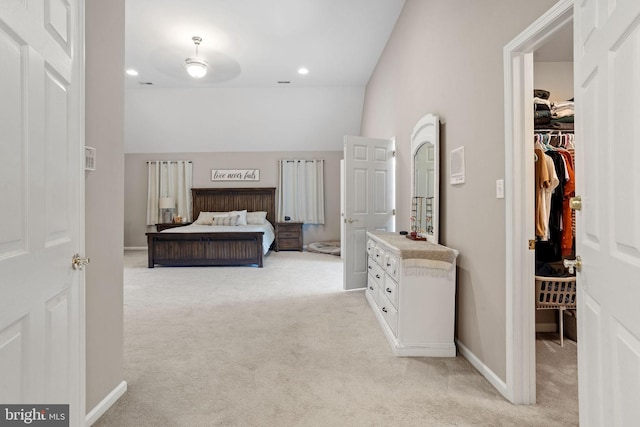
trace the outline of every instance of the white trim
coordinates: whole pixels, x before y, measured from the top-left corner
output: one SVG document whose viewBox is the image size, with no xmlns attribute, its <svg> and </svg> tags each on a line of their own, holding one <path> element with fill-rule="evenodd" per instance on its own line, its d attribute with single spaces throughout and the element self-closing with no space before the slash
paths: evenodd
<svg viewBox="0 0 640 427">
<path fill-rule="evenodd" d="M 85 101 L 86 95 L 86 53 L 86 0 L 78 0 L 76 9 L 78 30 L 76 36 L 74 51 L 77 58 L 74 63 L 75 84 L 77 85 L 77 109 L 78 119 L 77 123 L 78 151 L 84 153 L 84 148 L 86 141 L 86 105 Z M 86 412 L 86 380 L 87 376 L 86 369 L 87 352 L 86 327 L 86 271 L 82 271 L 79 276 L 80 320 L 79 325 L 80 351 L 78 387 L 79 397 L 78 408 L 70 418 L 76 417 L 81 424 L 82 417 Z M 77 209 L 79 213 L 78 223 L 79 229 L 79 254 L 86 254 L 86 219 L 85 198 L 86 188 L 85 174 L 82 168 L 77 168 L 77 179 L 79 183 Z M 84 156 L 82 155 L 80 163 L 84 166 Z"/>
<path fill-rule="evenodd" d="M 487 366 L 474 354 L 463 344 L 456 338 L 455 342 L 458 348 L 459 353 L 477 370 L 501 393 L 504 397 L 508 399 L 507 392 L 507 386 L 505 382 Z"/>
<path fill-rule="evenodd" d="M 127 381 L 122 381 L 100 402 L 86 415 L 86 425 L 89 426 L 93 425 L 127 390 Z"/>
<path fill-rule="evenodd" d="M 524 291 L 532 288 L 534 280 L 534 257 L 532 251 L 528 250 L 528 240 L 534 238 L 533 207 L 533 165 L 531 161 L 534 150 L 525 150 L 523 146 L 533 133 L 532 112 L 533 52 L 573 20 L 573 0 L 561 0 L 505 47 L 503 52 L 505 84 L 504 91 L 505 115 L 505 212 L 506 258 L 506 397 L 514 404 L 532 404 L 536 402 L 535 329 L 534 293 Z"/>
<path fill-rule="evenodd" d="M 146 246 L 142 246 L 138 247 L 136 246 L 134 247 L 124 247 L 124 251 L 137 251 L 142 250 L 147 251 L 148 249 L 148 247 Z"/>
</svg>

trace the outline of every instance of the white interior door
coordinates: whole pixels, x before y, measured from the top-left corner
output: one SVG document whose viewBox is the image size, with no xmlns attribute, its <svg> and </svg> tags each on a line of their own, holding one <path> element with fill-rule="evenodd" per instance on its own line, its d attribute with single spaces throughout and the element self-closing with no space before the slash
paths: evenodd
<svg viewBox="0 0 640 427">
<path fill-rule="evenodd" d="M 0 403 L 69 404 L 71 426 L 84 425 L 84 297 L 82 273 L 73 269 L 71 264 L 72 254 L 82 251 L 83 192 L 82 147 L 83 112 L 82 65 L 82 0 L 2 0 L 0 5 L 0 197 L 4 217 L 0 225 Z"/>
<path fill-rule="evenodd" d="M 640 139 L 640 2 L 636 0 L 595 0 L 575 3 L 575 58 L 576 110 L 576 172 L 578 177 L 576 193 L 582 197 L 582 210 L 577 212 L 576 253 L 582 257 L 582 268 L 578 278 L 578 347 L 580 422 L 581 426 L 637 426 L 640 418 L 640 299 Z"/>
<path fill-rule="evenodd" d="M 344 181 L 343 192 L 344 210 L 342 214 L 344 234 L 344 289 L 365 288 L 367 279 L 366 250 L 366 232 L 376 230 L 394 231 L 395 227 L 394 205 L 395 185 L 393 162 L 394 141 L 389 139 L 380 139 L 351 136 L 344 136 Z"/>
</svg>

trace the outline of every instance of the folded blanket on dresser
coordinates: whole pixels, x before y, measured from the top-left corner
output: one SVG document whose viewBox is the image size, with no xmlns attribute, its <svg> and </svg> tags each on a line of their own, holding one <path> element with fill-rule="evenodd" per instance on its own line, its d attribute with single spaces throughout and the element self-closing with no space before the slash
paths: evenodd
<svg viewBox="0 0 640 427">
<path fill-rule="evenodd" d="M 402 235 L 390 232 L 372 232 L 373 235 L 377 236 L 394 247 L 395 251 L 401 258 L 406 272 L 412 275 L 421 275 L 420 269 L 425 269 L 423 272 L 433 276 L 434 270 L 440 270 L 444 272 L 450 271 L 456 259 L 458 252 L 450 248 L 437 244 L 426 241 L 418 241 L 409 239 Z"/>
</svg>

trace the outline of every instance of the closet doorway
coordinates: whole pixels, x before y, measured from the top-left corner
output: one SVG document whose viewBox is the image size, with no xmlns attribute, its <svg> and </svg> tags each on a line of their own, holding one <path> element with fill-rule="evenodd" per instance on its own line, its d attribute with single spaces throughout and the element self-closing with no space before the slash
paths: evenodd
<svg viewBox="0 0 640 427">
<path fill-rule="evenodd" d="M 561 0 L 505 48 L 505 166 L 507 237 L 507 394 L 511 400 L 520 403 L 535 403 L 535 352 L 531 345 L 535 327 L 531 314 L 534 296 L 530 286 L 533 273 L 533 256 L 525 249 L 533 226 L 530 197 L 534 188 L 530 178 L 533 159 L 524 145 L 533 135 L 532 106 L 526 102 L 533 90 L 533 53 L 568 24 L 574 21 L 574 71 L 577 120 L 576 126 L 576 192 L 585 202 L 576 201 L 576 232 L 577 250 L 584 260 L 578 275 L 577 298 L 580 416 L 580 423 L 586 425 L 634 425 L 638 418 L 637 394 L 640 389 L 640 376 L 636 374 L 640 365 L 640 317 L 637 307 L 640 290 L 635 284 L 640 273 L 640 239 L 634 226 L 640 223 L 639 195 L 640 179 L 633 166 L 638 153 L 637 146 L 638 134 L 636 117 L 640 111 L 636 88 L 640 87 L 640 64 L 637 60 L 637 49 L 640 32 L 640 2 L 633 0 L 574 2 L 570 0 Z"/>
<path fill-rule="evenodd" d="M 506 307 L 507 319 L 506 380 L 503 393 L 507 399 L 516 404 L 536 404 L 536 314 L 534 293 L 535 285 L 535 254 L 532 247 L 535 243 L 534 144 L 534 72 L 535 52 L 540 50 L 573 25 L 573 0 L 561 0 L 522 33 L 509 43 L 504 50 L 505 92 L 505 143 L 506 237 Z"/>
<path fill-rule="evenodd" d="M 535 263 L 534 268 L 535 304 L 536 400 L 538 404 L 562 404 L 565 412 L 578 414 L 577 320 L 576 313 L 576 278 L 575 269 L 565 267 L 564 260 L 575 260 L 575 216 L 571 208 L 569 198 L 575 196 L 575 164 L 574 111 L 573 23 L 569 22 L 533 53 L 533 75 L 534 133 L 529 142 L 530 149 L 534 151 L 534 163 L 535 209 L 531 214 L 535 216 Z"/>
</svg>

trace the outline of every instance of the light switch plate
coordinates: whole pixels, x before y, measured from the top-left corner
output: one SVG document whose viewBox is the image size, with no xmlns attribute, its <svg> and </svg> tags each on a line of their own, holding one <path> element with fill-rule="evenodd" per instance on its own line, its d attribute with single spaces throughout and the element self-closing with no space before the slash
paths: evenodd
<svg viewBox="0 0 640 427">
<path fill-rule="evenodd" d="M 505 198 L 504 197 L 504 179 L 499 179 L 497 180 L 496 181 L 496 198 L 501 199 Z"/>
</svg>

